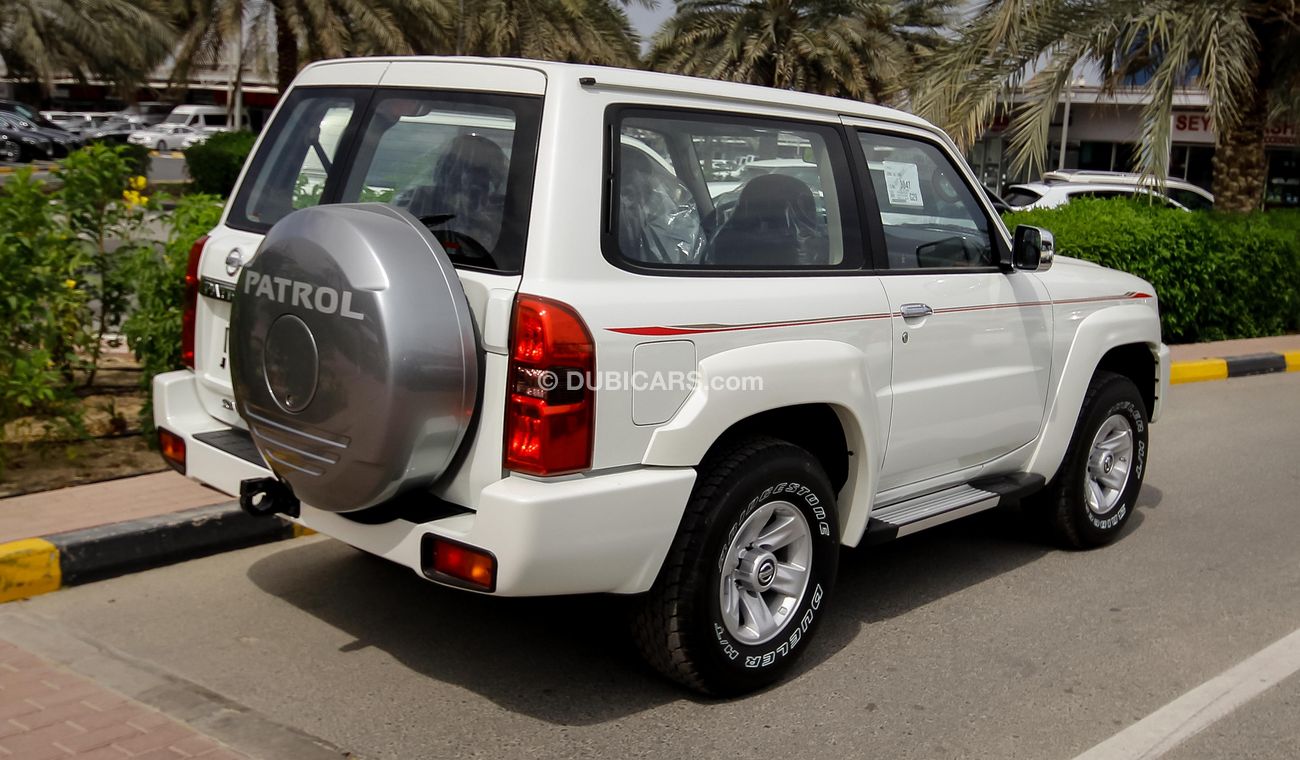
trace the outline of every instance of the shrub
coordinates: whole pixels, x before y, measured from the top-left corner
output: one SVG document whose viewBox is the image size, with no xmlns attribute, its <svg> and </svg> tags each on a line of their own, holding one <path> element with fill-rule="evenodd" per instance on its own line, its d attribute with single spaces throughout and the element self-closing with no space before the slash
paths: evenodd
<svg viewBox="0 0 1300 760">
<path fill-rule="evenodd" d="M 150 149 L 146 146 L 130 143 L 126 143 L 119 146 L 115 146 L 126 161 L 132 173 L 139 176 L 148 176 L 151 165 Z"/>
<path fill-rule="evenodd" d="M 207 140 L 186 150 L 186 163 L 196 190 L 200 193 L 227 196 L 232 190 L 245 160 L 251 151 L 255 138 L 253 133 L 245 131 L 235 132 L 221 132 L 213 135 Z"/>
<path fill-rule="evenodd" d="M 180 367 L 182 316 L 184 305 L 184 278 L 190 248 L 196 240 L 215 226 L 222 212 L 222 200 L 215 195 L 189 195 L 180 199 L 168 219 L 170 228 L 166 245 L 162 249 L 140 248 L 126 268 L 133 284 L 137 305 L 124 324 L 124 330 L 132 350 L 142 367 L 142 385 L 148 390 L 154 376 Z M 142 411 L 141 420 L 146 431 L 153 430 L 151 396 Z"/>
<path fill-rule="evenodd" d="M 1007 214 L 1004 218 L 1010 228 L 1022 223 L 1042 227 L 1054 233 L 1058 252 L 1135 274 L 1151 283 L 1159 296 L 1164 341 L 1173 344 L 1282 334 L 1300 329 L 1300 212 L 1268 212 L 1246 215 L 1232 215 L 1154 207 L 1144 202 L 1121 199 L 1080 199 L 1055 209 L 1041 209 Z"/>
<path fill-rule="evenodd" d="M 31 169 L 25 169 L 13 176 L 0 195 L 0 426 L 27 415 L 53 415 L 74 426 L 77 422 L 72 370 L 77 360 L 77 349 L 86 345 L 83 321 L 87 292 L 78 286 L 79 271 L 86 263 L 81 249 L 69 230 L 58 222 L 43 182 L 33 179 Z M 0 449 L 0 471 L 3 467 L 3 453 Z"/>
<path fill-rule="evenodd" d="M 60 204 L 56 218 L 64 223 L 83 249 L 85 265 L 81 269 L 82 286 L 95 309 L 86 325 L 89 329 L 87 373 L 86 386 L 93 383 L 104 336 L 120 327 L 130 299 L 132 284 L 126 274 L 125 265 L 136 249 L 152 245 L 141 238 L 150 198 L 143 195 L 147 179 L 134 173 L 125 148 L 96 144 L 74 152 L 64 160 L 56 172 L 63 185 L 53 196 Z"/>
</svg>

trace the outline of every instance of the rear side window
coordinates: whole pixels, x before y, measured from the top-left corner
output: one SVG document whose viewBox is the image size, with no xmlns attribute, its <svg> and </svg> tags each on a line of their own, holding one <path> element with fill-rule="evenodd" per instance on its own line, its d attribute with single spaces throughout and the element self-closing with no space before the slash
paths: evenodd
<svg viewBox="0 0 1300 760">
<path fill-rule="evenodd" d="M 261 232 L 294 210 L 321 203 L 384 202 L 406 209 L 429 228 L 455 264 L 501 272 L 517 272 L 522 269 L 540 118 L 540 99 L 520 96 L 422 90 L 297 89 L 269 129 L 232 208 L 228 224 Z"/>
<path fill-rule="evenodd" d="M 1039 200 L 1043 195 L 1030 189 L 1013 187 L 1005 191 L 1002 196 L 1007 205 L 1013 208 L 1018 208 L 1027 206 Z"/>
<path fill-rule="evenodd" d="M 609 144 L 610 168 L 607 183 L 604 246 L 607 257 L 616 263 L 689 271 L 714 269 L 771 270 L 833 269 L 859 266 L 861 252 L 853 210 L 851 182 L 843 144 L 834 126 L 693 112 L 626 108 L 612 110 Z"/>
</svg>

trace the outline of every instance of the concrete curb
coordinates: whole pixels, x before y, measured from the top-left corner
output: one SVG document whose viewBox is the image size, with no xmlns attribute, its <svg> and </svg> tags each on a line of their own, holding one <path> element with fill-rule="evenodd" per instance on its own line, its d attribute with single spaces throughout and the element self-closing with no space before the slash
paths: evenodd
<svg viewBox="0 0 1300 760">
<path fill-rule="evenodd" d="M 0 603 L 26 598 L 71 586 L 241 548 L 304 535 L 305 531 L 298 526 L 278 519 L 253 517 L 244 513 L 234 501 L 226 503 L 157 516 L 0 544 Z"/>
<path fill-rule="evenodd" d="M 1228 378 L 1271 373 L 1300 371 L 1300 351 L 1291 351 L 1282 353 L 1272 352 L 1217 358 L 1208 358 L 1191 361 L 1173 362 L 1171 366 L 1171 383 L 1176 384 L 1228 379 Z"/>
</svg>

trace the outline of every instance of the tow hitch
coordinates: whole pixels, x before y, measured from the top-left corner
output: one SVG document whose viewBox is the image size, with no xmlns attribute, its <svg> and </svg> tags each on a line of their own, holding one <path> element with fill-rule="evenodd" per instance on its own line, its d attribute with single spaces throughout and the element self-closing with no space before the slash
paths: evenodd
<svg viewBox="0 0 1300 760">
<path fill-rule="evenodd" d="M 293 518 L 300 517 L 300 502 L 286 483 L 274 478 L 243 479 L 240 484 L 240 505 L 242 510 L 253 516 L 262 517 L 280 514 Z"/>
</svg>

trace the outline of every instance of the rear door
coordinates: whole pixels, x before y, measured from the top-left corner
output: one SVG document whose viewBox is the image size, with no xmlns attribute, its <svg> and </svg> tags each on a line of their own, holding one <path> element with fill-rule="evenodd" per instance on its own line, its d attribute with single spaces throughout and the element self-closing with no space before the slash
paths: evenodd
<svg viewBox="0 0 1300 760">
<path fill-rule="evenodd" d="M 860 167 L 866 170 L 870 221 L 875 222 L 877 265 L 893 317 L 892 420 L 879 484 L 882 491 L 960 472 L 968 472 L 1033 440 L 1041 424 L 1047 391 L 1051 354 L 1051 310 L 1046 290 L 1032 273 L 1001 271 L 998 259 L 1008 243 L 973 181 L 943 145 L 919 131 L 858 128 L 856 133 Z"/>
<path fill-rule="evenodd" d="M 295 210 L 323 203 L 384 202 L 406 208 L 427 224 L 455 262 L 479 325 L 485 324 L 489 301 L 512 301 L 519 279 L 527 233 L 541 109 L 541 96 L 463 90 L 491 86 L 492 82 L 474 82 L 470 65 L 421 63 L 417 72 L 404 65 L 394 84 L 409 85 L 420 71 L 423 87 L 389 86 L 385 74 L 400 64 L 365 62 L 338 65 L 343 76 L 329 64 L 307 71 L 283 101 L 264 134 L 227 209 L 224 223 L 213 233 L 204 254 L 196 336 L 196 364 L 202 400 L 210 413 L 229 424 L 243 426 L 234 408 L 229 366 L 229 319 L 233 289 L 243 264 L 251 259 L 270 227 Z M 495 320 L 500 336 L 481 336 L 481 345 L 504 352 L 509 320 Z M 343 81 L 344 85 L 315 85 L 317 80 Z M 500 67 L 478 67 L 499 78 Z M 445 68 L 450 86 L 441 88 Z"/>
</svg>

